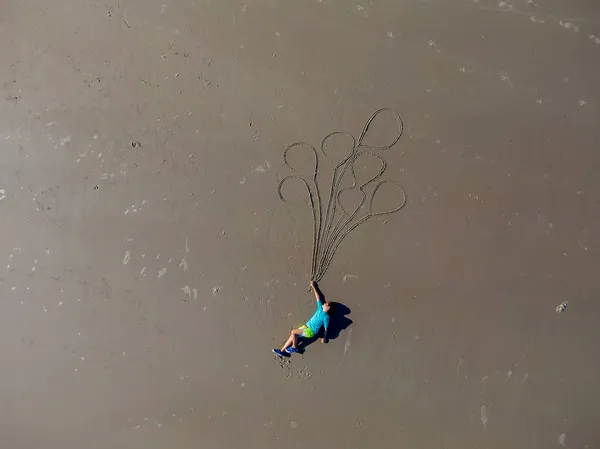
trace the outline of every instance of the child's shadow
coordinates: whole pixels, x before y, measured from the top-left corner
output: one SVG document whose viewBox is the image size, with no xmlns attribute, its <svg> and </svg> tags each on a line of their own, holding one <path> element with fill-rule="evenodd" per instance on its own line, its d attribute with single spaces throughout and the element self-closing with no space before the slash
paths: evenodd
<svg viewBox="0 0 600 449">
<path fill-rule="evenodd" d="M 334 340 L 338 338 L 342 331 L 348 328 L 353 322 L 353 321 L 346 316 L 352 312 L 349 308 L 343 304 L 338 302 L 330 302 L 331 309 L 329 314 L 330 318 L 330 321 L 327 334 L 327 340 Z M 321 329 L 318 334 L 311 338 L 300 337 L 299 345 L 299 349 L 301 353 L 310 345 L 319 339 L 323 337 L 323 329 Z"/>
</svg>

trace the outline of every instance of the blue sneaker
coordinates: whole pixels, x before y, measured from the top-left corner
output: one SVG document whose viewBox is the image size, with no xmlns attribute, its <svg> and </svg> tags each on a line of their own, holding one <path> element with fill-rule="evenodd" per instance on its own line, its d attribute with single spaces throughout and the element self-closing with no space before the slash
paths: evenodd
<svg viewBox="0 0 600 449">
<path fill-rule="evenodd" d="M 278 356 L 282 358 L 284 357 L 284 355 L 280 349 L 273 349 L 272 352 Z"/>
<path fill-rule="evenodd" d="M 300 351 L 296 348 L 294 348 L 290 346 L 291 347 L 286 348 L 285 350 L 288 354 L 297 353 Z"/>
</svg>

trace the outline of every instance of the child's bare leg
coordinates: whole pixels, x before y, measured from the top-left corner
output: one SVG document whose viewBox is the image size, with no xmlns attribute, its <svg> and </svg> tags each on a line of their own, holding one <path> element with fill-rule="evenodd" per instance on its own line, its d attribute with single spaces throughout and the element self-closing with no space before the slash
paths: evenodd
<svg viewBox="0 0 600 449">
<path fill-rule="evenodd" d="M 290 337 L 288 339 L 281 348 L 281 350 L 282 352 L 293 343 L 293 334 L 290 334 Z"/>
<path fill-rule="evenodd" d="M 296 349 L 297 336 L 302 335 L 302 330 L 300 329 L 293 329 L 290 334 L 290 336 L 286 342 L 284 344 L 281 349 L 281 351 L 283 351 L 290 346 L 291 346 Z"/>
</svg>

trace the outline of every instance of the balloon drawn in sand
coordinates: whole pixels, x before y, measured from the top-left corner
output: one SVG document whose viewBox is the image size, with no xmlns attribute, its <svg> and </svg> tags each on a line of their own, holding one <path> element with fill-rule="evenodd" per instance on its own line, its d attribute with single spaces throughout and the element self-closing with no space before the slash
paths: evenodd
<svg viewBox="0 0 600 449">
<path fill-rule="evenodd" d="M 346 132 L 333 132 L 324 137 L 320 146 L 320 155 L 314 146 L 304 142 L 293 143 L 286 148 L 283 153 L 284 164 L 294 173 L 283 178 L 278 185 L 278 197 L 285 203 L 298 206 L 309 205 L 312 213 L 313 229 L 313 238 L 311 266 L 311 279 L 318 282 L 322 279 L 330 265 L 338 248 L 347 236 L 359 226 L 372 218 L 392 214 L 403 208 L 406 203 L 406 194 L 397 182 L 381 178 L 387 167 L 387 162 L 379 155 L 383 151 L 392 148 L 399 140 L 403 132 L 403 123 L 397 112 L 389 108 L 383 108 L 374 112 L 367 121 L 358 139 Z M 398 129 L 385 145 L 373 145 L 368 143 L 367 134 L 374 120 L 382 114 L 390 115 Z M 290 162 L 291 154 L 301 150 L 308 151 L 310 155 L 312 173 L 301 174 L 300 169 L 294 168 Z M 332 164 L 332 173 L 329 193 L 325 203 L 320 190 L 319 179 L 323 177 L 320 162 L 320 157 Z M 289 199 L 283 193 L 284 186 L 294 182 L 307 190 L 308 197 L 301 205 Z M 339 162 L 332 162 L 326 149 L 335 141 L 344 141 L 346 149 Z M 393 197 L 395 203 L 381 210 L 377 210 L 373 203 L 378 193 L 385 198 Z M 376 170 L 372 174 L 367 173 L 365 162 L 370 166 L 374 161 Z"/>
</svg>

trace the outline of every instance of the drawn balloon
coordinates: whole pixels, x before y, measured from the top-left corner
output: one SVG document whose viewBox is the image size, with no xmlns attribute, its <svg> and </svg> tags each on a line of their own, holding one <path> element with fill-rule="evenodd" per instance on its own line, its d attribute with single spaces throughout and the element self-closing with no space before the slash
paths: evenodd
<svg viewBox="0 0 600 449">
<path fill-rule="evenodd" d="M 406 193 L 396 181 L 381 179 L 388 166 L 381 154 L 396 145 L 403 133 L 403 123 L 397 112 L 389 108 L 383 108 L 374 112 L 367 121 L 358 139 L 348 132 L 333 132 L 324 137 L 320 146 L 320 155 L 314 146 L 304 142 L 296 142 L 286 147 L 283 153 L 284 163 L 292 173 L 281 180 L 278 186 L 278 194 L 281 201 L 291 206 L 310 205 L 313 225 L 311 268 L 311 280 L 320 281 L 327 271 L 339 246 L 356 228 L 370 219 L 394 213 L 403 208 L 406 203 Z M 323 177 L 320 157 L 333 168 L 327 195 L 322 195 L 319 182 Z M 386 136 L 384 130 L 374 125 L 377 117 L 387 116 L 387 120 L 398 128 L 390 135 Z M 375 199 L 382 196 L 386 198 L 393 197 L 395 202 L 391 206 L 387 200 L 380 206 Z M 304 163 L 299 164 L 299 151 L 307 154 Z M 301 200 L 299 195 L 306 195 Z"/>
</svg>

